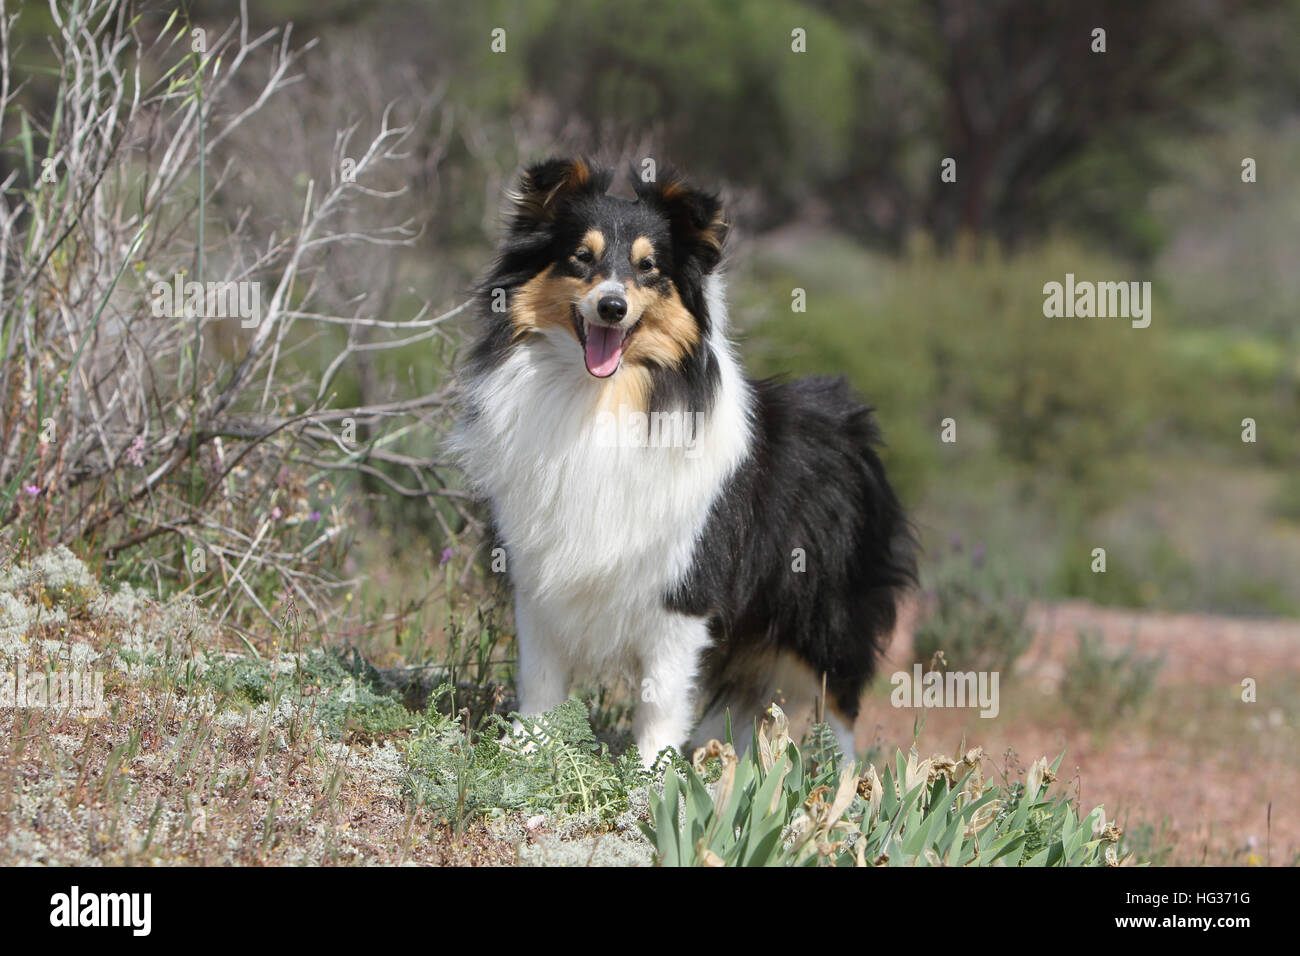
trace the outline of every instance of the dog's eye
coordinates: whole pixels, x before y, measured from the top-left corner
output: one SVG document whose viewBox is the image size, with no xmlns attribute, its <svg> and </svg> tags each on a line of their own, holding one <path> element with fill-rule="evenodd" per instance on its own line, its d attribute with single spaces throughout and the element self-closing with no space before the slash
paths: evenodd
<svg viewBox="0 0 1300 956">
<path fill-rule="evenodd" d="M 591 250 L 587 247 L 583 247 L 578 250 L 574 257 L 578 261 L 582 263 L 588 263 L 593 262 L 594 256 Z"/>
<path fill-rule="evenodd" d="M 652 258 L 648 257 L 643 259 L 637 264 L 641 272 L 647 273 L 654 270 L 656 266 L 654 261 Z"/>
</svg>

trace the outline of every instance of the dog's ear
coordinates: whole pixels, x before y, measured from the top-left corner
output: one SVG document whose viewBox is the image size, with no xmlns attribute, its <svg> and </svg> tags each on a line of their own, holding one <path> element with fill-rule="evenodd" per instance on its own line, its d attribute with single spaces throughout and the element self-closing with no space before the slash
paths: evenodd
<svg viewBox="0 0 1300 956">
<path fill-rule="evenodd" d="M 645 182 L 634 171 L 632 177 L 633 188 L 640 200 L 661 210 L 669 221 L 675 251 L 679 258 L 684 255 L 706 275 L 714 270 L 720 262 L 729 227 L 724 216 L 722 203 L 718 195 L 693 187 L 673 170 L 661 168 L 659 177 L 653 182 Z"/>
<path fill-rule="evenodd" d="M 608 188 L 612 174 L 583 158 L 562 159 L 554 158 L 530 166 L 522 173 L 518 186 L 511 194 L 511 229 L 515 232 L 528 231 L 553 223 L 558 209 L 568 199 L 581 193 L 604 193 Z"/>
</svg>

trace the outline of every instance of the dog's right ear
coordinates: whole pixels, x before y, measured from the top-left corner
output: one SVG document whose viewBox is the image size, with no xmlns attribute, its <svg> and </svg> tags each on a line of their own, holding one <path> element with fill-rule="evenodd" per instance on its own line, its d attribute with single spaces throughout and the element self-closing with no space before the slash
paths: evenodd
<svg viewBox="0 0 1300 956">
<path fill-rule="evenodd" d="M 632 169 L 631 182 L 639 200 L 659 209 L 667 217 L 672 233 L 674 256 L 697 267 L 702 275 L 710 274 L 719 264 L 729 227 L 724 217 L 722 203 L 718 196 L 692 186 L 672 168 L 662 165 L 657 179 L 647 183 Z"/>
<path fill-rule="evenodd" d="M 517 233 L 531 231 L 554 222 L 558 208 L 574 196 L 583 193 L 602 193 L 607 191 L 612 177 L 612 172 L 596 166 L 584 158 L 562 159 L 555 158 L 530 166 L 522 173 L 518 186 L 510 195 L 511 205 L 510 231 Z"/>
</svg>

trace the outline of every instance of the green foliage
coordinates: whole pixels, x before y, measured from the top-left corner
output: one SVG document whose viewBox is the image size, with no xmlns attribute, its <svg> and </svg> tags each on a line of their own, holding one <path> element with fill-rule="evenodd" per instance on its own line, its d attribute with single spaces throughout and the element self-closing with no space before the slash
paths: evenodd
<svg viewBox="0 0 1300 956">
<path fill-rule="evenodd" d="M 1149 862 L 1153 866 L 1167 865 L 1176 847 L 1177 839 L 1171 829 L 1169 819 L 1164 817 L 1158 827 L 1148 822 L 1142 822 L 1131 828 L 1125 828 L 1120 845 L 1121 852 Z"/>
<path fill-rule="evenodd" d="M 1300 523 L 1300 472 L 1292 472 L 1284 477 L 1274 498 L 1272 506 L 1274 514 L 1290 522 Z"/>
<path fill-rule="evenodd" d="M 478 185 L 481 172 L 517 165 L 519 144 L 530 152 L 597 145 L 672 159 L 705 175 L 724 177 L 746 194 L 756 220 L 772 224 L 814 196 L 840 228 L 897 247 L 915 227 L 952 237 L 969 230 L 1023 241 L 1065 227 L 1136 256 L 1149 256 L 1170 233 L 1151 191 L 1177 173 L 1169 152 L 1202 153 L 1208 131 L 1224 127 L 1223 109 L 1257 118 L 1261 101 L 1291 92 L 1292 43 L 1298 13 L 1291 4 L 1190 5 L 1171 0 L 1116 6 L 1106 13 L 1112 53 L 1089 55 L 1089 38 L 1067 6 L 1010 0 L 954 23 L 942 5 L 850 0 L 663 0 L 650 16 L 630 17 L 625 7 L 596 0 L 379 0 L 363 5 L 317 0 L 271 0 L 270 22 L 292 20 L 310 36 L 331 31 L 381 35 L 394 72 L 409 70 L 444 80 L 459 116 L 470 116 L 476 133 L 441 171 L 459 186 Z M 957 181 L 941 182 L 937 164 L 947 156 L 959 162 Z M 806 31 L 806 53 L 792 51 L 792 30 Z M 1128 70 L 1107 68 L 1122 41 Z M 1225 139 L 1259 143 L 1255 128 Z M 504 30 L 505 49 L 490 46 L 494 30 Z M 1293 167 L 1281 158 L 1260 169 Z M 517 133 L 522 116 L 528 116 L 527 135 Z"/>
<path fill-rule="evenodd" d="M 749 332 L 744 357 L 755 375 L 842 373 L 877 410 L 887 445 L 884 453 L 896 488 L 931 528 L 973 528 L 1042 594 L 1085 597 L 1100 603 L 1294 614 L 1294 581 L 1272 579 L 1267 570 L 1237 577 L 1231 567 L 1215 568 L 1212 552 L 1188 553 L 1189 535 L 1173 538 L 1166 526 L 1176 520 L 1216 545 L 1223 529 L 1196 523 L 1195 514 L 1128 526 L 1124 549 L 1109 548 L 1110 574 L 1093 575 L 1086 560 L 1106 521 L 1144 507 L 1144 497 L 1181 474 L 1187 462 L 1273 463 L 1291 459 L 1297 407 L 1283 359 L 1287 350 L 1247 331 L 1185 328 L 1160 283 L 1153 286 L 1153 325 L 1135 330 L 1123 319 L 1056 319 L 1043 316 L 1043 285 L 1072 273 L 1081 280 L 1141 278 L 1130 265 L 1062 239 L 1007 255 L 991 243 L 954 258 L 939 258 L 919 239 L 904 259 L 890 263 L 842 240 L 803 238 L 769 246 L 732 285 L 738 315 Z M 1248 416 L 1260 423 L 1258 444 L 1242 446 L 1240 421 Z M 805 289 L 807 312 L 791 312 L 791 289 Z M 956 442 L 938 441 L 947 418 L 953 418 Z"/>
<path fill-rule="evenodd" d="M 1117 652 L 1109 652 L 1100 633 L 1079 631 L 1076 650 L 1067 663 L 1060 694 L 1062 700 L 1073 714 L 1086 725 L 1101 730 L 1108 728 L 1117 721 L 1136 712 L 1154 689 L 1156 678 L 1163 663 L 1163 655 L 1148 656 L 1140 654 L 1134 645 Z"/>
<path fill-rule="evenodd" d="M 1253 327 L 1253 317 L 1243 317 L 1227 326 L 1191 327 L 1190 321 L 1197 311 L 1190 304 L 1179 309 L 1190 324 L 1170 341 L 1170 360 L 1179 373 L 1166 379 L 1168 405 L 1172 413 L 1171 424 L 1179 438 L 1213 442 L 1239 453 L 1243 450 L 1241 436 L 1245 417 L 1257 420 L 1256 441 L 1244 447 L 1256 457 L 1271 465 L 1290 465 L 1295 459 L 1294 436 L 1300 421 L 1300 407 L 1295 400 L 1300 373 L 1295 344 L 1271 331 Z M 1201 276 L 1188 276 L 1179 283 L 1203 280 Z M 1241 289 L 1242 296 L 1253 290 Z"/>
<path fill-rule="evenodd" d="M 214 691 L 228 698 L 231 704 L 240 704 L 250 707 L 269 701 L 273 691 L 272 670 L 262 659 L 239 656 L 234 658 L 211 660 L 203 675 L 205 684 Z"/>
<path fill-rule="evenodd" d="M 599 0 L 492 0 L 474 5 L 445 27 L 464 40 L 448 52 L 465 67 L 451 71 L 457 98 L 495 115 L 511 109 L 525 93 L 564 104 L 568 124 L 619 130 L 613 141 L 628 133 L 632 141 L 656 130 L 655 148 L 646 154 L 687 164 L 697 176 L 764 185 L 771 204 L 788 206 L 802 183 L 815 180 L 842 166 L 850 151 L 855 104 L 854 51 L 840 25 L 813 6 L 793 0 L 753 0 L 743 4 L 666 0 L 629 30 L 625 10 Z M 506 27 L 506 53 L 493 52 L 487 40 L 492 29 Z M 811 53 L 793 54 L 791 30 L 804 29 Z"/>
<path fill-rule="evenodd" d="M 699 774 L 687 768 L 685 785 L 675 772 L 666 775 L 662 795 L 652 801 L 652 825 L 642 826 L 665 866 L 694 865 L 717 862 L 723 865 L 767 865 L 778 860 L 783 829 L 791 812 L 790 802 L 798 799 L 802 767 L 784 755 L 764 774 L 756 761 L 746 760 L 736 768 L 734 797 L 721 808 L 715 806 Z M 678 826 L 679 801 L 685 801 L 685 812 Z"/>
<path fill-rule="evenodd" d="M 211 656 L 203 678 L 207 686 L 236 706 L 253 707 L 268 703 L 273 710 L 287 694 L 309 701 L 314 717 L 329 735 L 336 738 L 357 734 L 372 736 L 391 734 L 414 727 L 418 721 L 418 715 L 411 713 L 395 694 L 381 687 L 372 669 L 368 669 L 355 651 L 350 659 L 327 651 L 315 649 L 296 656 L 285 656 L 278 664 L 254 657 L 220 658 Z"/>
<path fill-rule="evenodd" d="M 945 667 L 960 670 L 997 671 L 1007 673 L 1032 642 L 1032 632 L 1025 622 L 1027 603 L 1003 572 L 987 559 L 983 547 L 978 545 L 967 554 L 959 541 L 954 541 L 951 551 L 935 568 L 933 583 L 926 595 L 933 595 L 933 609 L 921 619 L 915 630 L 913 646 L 915 659 L 927 665 L 942 651 Z"/>
<path fill-rule="evenodd" d="M 607 821 L 629 808 L 629 793 L 649 782 L 651 776 L 641 769 L 635 746 L 616 760 L 594 736 L 585 704 L 573 697 L 555 709 L 537 717 L 520 718 L 517 731 L 499 717 L 491 716 L 476 739 L 467 734 L 459 719 L 428 712 L 409 744 L 406 790 L 414 802 L 437 810 L 457 824 L 475 814 L 517 810 L 594 814 Z"/>
<path fill-rule="evenodd" d="M 1067 596 L 1084 598 L 1103 605 L 1136 606 L 1151 604 L 1167 607 L 1185 607 L 1194 605 L 1198 589 L 1193 566 L 1174 544 L 1163 538 L 1140 542 L 1126 548 L 1109 548 L 1107 552 L 1107 570 L 1095 573 L 1092 569 L 1092 543 L 1079 533 L 1066 539 L 1055 584 L 1056 590 Z"/>
<path fill-rule="evenodd" d="M 451 613 L 445 629 L 446 647 L 435 670 L 443 683 L 429 698 L 430 705 L 442 707 L 446 700 L 446 711 L 460 714 L 468 733 L 476 733 L 491 716 L 500 713 L 503 698 L 509 693 L 512 679 L 507 660 L 513 658 L 512 640 L 502 627 L 495 608 L 486 609 L 479 604 L 470 618 Z"/>
<path fill-rule="evenodd" d="M 1071 799 L 1047 794 L 1060 758 L 1048 769 L 1045 759 L 1033 765 L 1025 782 L 1004 787 L 984 786 L 981 767 L 982 752 L 974 750 L 957 762 L 940 755 L 921 761 L 914 748 L 879 775 L 873 765 L 862 771 L 830 762 L 812 768 L 780 730 L 779 725 L 770 744 L 760 730 L 747 757 L 738 760 L 729 744 L 713 753 L 723 765 L 720 777 L 710 788 L 695 766 L 666 776 L 662 794 L 651 798 L 651 824 L 642 826 L 664 866 L 715 865 L 776 866 L 811 865 L 1096 866 L 1119 861 L 1109 846 L 1119 838 L 1118 830 L 1107 828 L 1100 806 L 1081 820 Z"/>
<path fill-rule="evenodd" d="M 1142 440 L 1165 411 L 1159 403 L 1166 333 L 1159 322 L 1137 331 L 1124 319 L 1056 319 L 1043 317 L 1043 285 L 1072 273 L 1083 279 L 1127 276 L 1129 268 L 1066 243 L 1057 242 L 1007 258 L 991 245 L 971 257 L 940 261 L 921 243 L 876 289 L 862 282 L 863 253 L 811 242 L 790 258 L 758 265 L 764 280 L 748 283 L 740 301 L 744 311 L 758 320 L 752 363 L 758 374 L 842 371 L 879 411 L 899 485 L 912 495 L 945 469 L 989 466 L 1019 479 L 1028 495 L 1066 495 L 1086 510 L 1134 483 L 1133 457 L 1150 451 Z M 856 264 L 813 286 L 804 270 L 806 263 L 828 254 Z M 941 421 L 958 410 L 956 443 L 937 442 Z M 792 314 L 790 288 L 809 288 L 806 313 Z"/>
</svg>

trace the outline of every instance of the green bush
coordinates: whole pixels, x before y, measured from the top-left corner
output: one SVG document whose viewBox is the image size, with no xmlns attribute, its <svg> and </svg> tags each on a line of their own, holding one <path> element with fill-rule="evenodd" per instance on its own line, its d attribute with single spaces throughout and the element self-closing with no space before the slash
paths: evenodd
<svg viewBox="0 0 1300 956">
<path fill-rule="evenodd" d="M 990 459 L 1022 481 L 1027 491 L 1048 497 L 1057 490 L 1089 504 L 1106 502 L 1113 491 L 1131 491 L 1133 458 L 1150 454 L 1149 435 L 1170 412 L 1161 399 L 1169 372 L 1164 350 L 1170 334 L 1158 288 L 1151 328 L 1134 330 L 1124 318 L 1045 318 L 1043 285 L 1073 272 L 1080 280 L 1129 278 L 1131 268 L 1066 242 L 1054 242 L 1008 257 L 992 245 L 966 258 L 939 259 L 920 241 L 906 257 L 885 271 L 860 248 L 824 241 L 806 243 L 795 253 L 755 264 L 754 275 L 736 286 L 742 315 L 751 319 L 756 334 L 750 360 L 759 374 L 843 372 L 878 409 L 900 485 L 909 498 L 957 460 Z M 957 423 L 956 443 L 939 442 L 941 421 L 951 416 Z M 791 312 L 792 288 L 807 290 L 806 313 Z M 830 258 L 846 264 L 834 275 L 825 275 L 818 262 Z"/>
<path fill-rule="evenodd" d="M 1138 542 L 1122 547 L 1107 547 L 1105 572 L 1092 570 L 1092 549 L 1096 546 L 1097 536 L 1077 533 L 1067 537 L 1061 549 L 1061 558 L 1054 589 L 1065 596 L 1082 598 L 1102 605 L 1129 606 L 1196 607 L 1200 590 L 1193 564 L 1166 538 Z"/>
<path fill-rule="evenodd" d="M 1067 662 L 1059 696 L 1073 715 L 1086 725 L 1103 731 L 1121 719 L 1136 713 L 1154 688 L 1157 675 L 1163 664 L 1163 655 L 1149 656 L 1140 654 L 1134 645 L 1115 653 L 1108 651 L 1100 634 L 1094 631 L 1079 631 L 1076 650 Z"/>
<path fill-rule="evenodd" d="M 967 554 L 955 539 L 951 551 L 936 567 L 932 587 L 927 590 L 927 597 L 932 597 L 931 610 L 918 622 L 913 639 L 914 658 L 928 666 L 940 651 L 947 667 L 962 670 L 1008 672 L 1032 642 L 1032 631 L 1025 625 L 1026 603 L 1004 574 L 987 559 L 983 547 L 978 545 Z"/>
<path fill-rule="evenodd" d="M 1300 472 L 1292 472 L 1285 477 L 1274 497 L 1272 505 L 1272 510 L 1275 515 L 1288 521 L 1300 523 Z"/>
<path fill-rule="evenodd" d="M 1118 863 L 1119 829 L 1107 825 L 1100 806 L 1081 820 L 1070 799 L 1046 795 L 1061 758 L 1048 768 L 1045 758 L 1033 764 L 1024 781 L 1004 787 L 984 786 L 981 750 L 972 750 L 958 761 L 939 755 L 921 761 L 914 747 L 907 756 L 899 751 L 881 776 L 872 765 L 860 773 L 857 766 L 807 764 L 784 732 L 784 717 L 774 707 L 776 722 L 770 742 L 760 728 L 746 757 L 738 760 L 732 745 L 715 743 L 681 777 L 668 773 L 662 794 L 651 799 L 652 823 L 642 826 L 663 865 L 913 865 L 1092 866 Z M 720 774 L 710 788 L 703 779 L 704 756 L 720 761 Z"/>
</svg>

